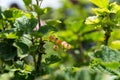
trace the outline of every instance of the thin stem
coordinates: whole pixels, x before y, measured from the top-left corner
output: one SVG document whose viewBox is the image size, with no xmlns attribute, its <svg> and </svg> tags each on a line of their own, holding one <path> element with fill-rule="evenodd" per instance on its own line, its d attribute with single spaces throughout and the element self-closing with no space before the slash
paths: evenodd
<svg viewBox="0 0 120 80">
<path fill-rule="evenodd" d="M 40 15 L 37 13 L 38 22 L 38 26 L 40 30 L 41 24 Z M 37 6 L 41 7 L 41 5 L 43 1 L 44 0 L 41 0 L 41 3 L 39 5 L 39 0 L 36 0 Z"/>
<path fill-rule="evenodd" d="M 44 43 L 42 39 L 43 38 L 40 38 L 39 43 L 39 44 L 38 57 L 36 63 L 36 71 L 40 71 L 39 72 L 41 71 L 40 66 L 41 66 L 42 54 L 44 54 L 43 47 Z M 38 26 L 40 30 L 41 24 L 40 17 L 39 13 L 37 13 L 38 22 Z M 36 3 L 38 7 L 41 7 L 41 5 L 43 1 L 44 0 L 41 0 L 41 3 L 39 5 L 39 0 L 36 0 Z"/>
<path fill-rule="evenodd" d="M 41 7 L 43 0 L 41 0 L 39 7 L 40 6 Z"/>
<path fill-rule="evenodd" d="M 37 12 L 38 24 L 39 30 L 41 26 L 40 20 L 40 16 Z M 36 0 L 36 3 L 38 7 L 39 5 L 39 0 Z"/>
<path fill-rule="evenodd" d="M 39 27 L 40 30 L 41 24 L 40 15 L 38 13 L 38 17 Z"/>
<path fill-rule="evenodd" d="M 32 56 L 33 54 L 33 58 L 35 69 L 36 70 L 37 70 L 37 66 L 36 57 L 36 55 L 34 51 L 33 53 Z M 33 47 L 35 45 L 34 42 L 34 38 L 32 38 L 31 42 L 32 40 L 32 42 Z"/>
<path fill-rule="evenodd" d="M 33 58 L 35 69 L 37 72 L 37 66 L 36 57 L 34 53 L 33 54 Z"/>
<path fill-rule="evenodd" d="M 100 31 L 100 29 L 92 29 L 94 30 L 87 31 L 81 34 L 81 36 L 83 36 L 87 34 L 89 34 L 95 32 Z"/>
<path fill-rule="evenodd" d="M 84 59 L 84 50 L 81 44 L 82 44 L 80 37 L 82 36 L 78 35 L 78 43 L 80 43 L 79 47 L 80 51 L 80 59 L 79 59 L 82 63 Z"/>
<path fill-rule="evenodd" d="M 107 47 L 108 43 L 111 33 L 110 31 L 106 31 L 105 34 L 104 45 L 106 45 Z"/>
</svg>

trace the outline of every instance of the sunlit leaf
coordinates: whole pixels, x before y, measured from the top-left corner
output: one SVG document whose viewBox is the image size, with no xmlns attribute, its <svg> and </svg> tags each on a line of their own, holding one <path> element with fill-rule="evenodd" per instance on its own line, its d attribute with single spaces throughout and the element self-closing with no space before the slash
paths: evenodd
<svg viewBox="0 0 120 80">
<path fill-rule="evenodd" d="M 101 8 L 107 8 L 109 3 L 109 0 L 90 0 L 92 3 Z"/>
</svg>

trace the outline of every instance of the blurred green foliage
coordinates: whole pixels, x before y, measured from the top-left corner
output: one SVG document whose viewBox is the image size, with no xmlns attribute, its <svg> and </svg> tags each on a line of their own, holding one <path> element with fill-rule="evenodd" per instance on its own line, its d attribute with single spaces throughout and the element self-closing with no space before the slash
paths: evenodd
<svg viewBox="0 0 120 80">
<path fill-rule="evenodd" d="M 60 79 L 67 80 L 107 80 L 105 79 L 112 80 L 119 80 L 119 64 L 120 36 L 115 34 L 119 34 L 119 8 L 119 0 L 113 0 L 117 3 L 110 3 L 114 1 L 112 0 L 74 0 L 61 0 L 62 6 L 57 9 L 53 9 L 49 7 L 42 9 L 39 5 L 35 4 L 31 4 L 33 0 L 27 1 L 29 0 L 23 0 L 26 7 L 26 11 L 20 10 L 13 8 L 3 10 L 0 7 L 0 80 L 62 80 Z M 105 33 L 111 31 L 111 34 L 107 46 L 103 45 L 105 40 Z M 71 49 L 66 49 L 62 46 L 67 44 L 61 44 L 66 41 L 71 45 Z M 49 41 L 49 36 L 53 36 L 53 41 Z M 43 0 L 35 0 L 39 2 Z M 41 25 L 37 25 L 40 23 L 41 20 Z M 92 25 L 86 25 L 88 24 L 94 24 Z M 115 77 L 109 77 L 115 75 Z M 92 11 L 93 7 L 95 9 Z M 90 63 L 90 68 L 88 67 Z M 56 41 L 59 40 L 59 42 Z"/>
</svg>

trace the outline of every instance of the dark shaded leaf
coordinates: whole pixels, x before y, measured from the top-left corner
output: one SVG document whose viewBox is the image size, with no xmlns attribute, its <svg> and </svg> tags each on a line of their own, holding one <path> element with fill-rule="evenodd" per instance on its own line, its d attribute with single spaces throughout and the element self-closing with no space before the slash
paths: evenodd
<svg viewBox="0 0 120 80">
<path fill-rule="evenodd" d="M 11 39 L 7 39 L 9 40 L 5 40 L 5 41 L 0 43 L 0 58 L 1 58 L 6 61 L 8 61 L 14 59 L 14 58 L 17 54 L 17 50 L 13 45 L 13 40 Z"/>
<path fill-rule="evenodd" d="M 29 47 L 25 44 L 22 42 L 15 42 L 14 45 L 17 49 L 17 51 L 18 57 L 23 58 L 27 56 L 29 54 L 27 54 L 29 50 Z"/>
<path fill-rule="evenodd" d="M 45 59 L 45 60 L 47 64 L 51 64 L 57 62 L 61 60 L 58 56 L 54 55 L 51 55 L 51 56 Z"/>
</svg>

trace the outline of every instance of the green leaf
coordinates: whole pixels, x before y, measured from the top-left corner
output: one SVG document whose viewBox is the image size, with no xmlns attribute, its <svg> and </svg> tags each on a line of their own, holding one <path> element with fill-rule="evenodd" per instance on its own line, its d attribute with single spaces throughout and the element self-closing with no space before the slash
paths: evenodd
<svg viewBox="0 0 120 80">
<path fill-rule="evenodd" d="M 60 52 L 59 51 L 55 51 L 53 47 L 54 47 L 54 44 L 50 42 L 46 41 L 43 47 L 45 48 L 45 53 L 48 55 L 43 55 L 43 61 L 48 61 L 48 59 L 51 59 L 53 54 L 54 56 L 55 60 L 57 58 L 58 60 L 58 56 L 60 59 Z M 45 63 L 53 63 L 55 61 L 51 62 L 52 61 L 48 62 Z M 56 56 L 56 57 L 55 58 L 55 56 Z M 46 59 L 47 57 L 47 60 Z"/>
<path fill-rule="evenodd" d="M 15 24 L 14 22 L 14 26 L 18 29 L 16 30 L 21 30 L 27 33 L 31 33 L 36 26 L 37 24 L 37 19 L 36 19 L 32 17 L 30 19 L 26 16 L 22 16 L 22 17 L 16 19 Z"/>
<path fill-rule="evenodd" d="M 84 69 L 82 70 L 78 72 L 77 71 L 76 78 L 75 80 L 91 80 L 91 76 L 89 71 L 90 70 Z M 86 76 L 87 76 L 87 77 L 86 78 Z"/>
<path fill-rule="evenodd" d="M 4 30 L 6 31 L 1 31 L 0 34 L 0 38 L 13 39 L 17 39 L 18 38 L 17 33 L 13 30 Z"/>
<path fill-rule="evenodd" d="M 0 58 L 1 58 L 6 61 L 8 61 L 14 59 L 14 58 L 17 54 L 17 50 L 13 45 L 13 41 L 15 40 L 11 39 L 6 39 L 8 40 L 4 40 L 4 42 L 1 42 L 0 45 Z"/>
<path fill-rule="evenodd" d="M 46 63 L 48 64 L 52 64 L 61 60 L 58 56 L 54 55 L 49 56 L 51 57 L 45 58 Z"/>
<path fill-rule="evenodd" d="M 29 47 L 32 45 L 31 39 L 30 35 L 22 35 L 24 36 L 20 38 L 19 41 L 25 44 Z"/>
<path fill-rule="evenodd" d="M 3 14 L 5 17 L 6 18 L 10 19 L 14 19 L 19 17 L 23 15 L 24 15 L 23 12 L 17 9 L 13 8 L 14 9 L 9 9 L 4 11 Z"/>
<path fill-rule="evenodd" d="M 108 67 L 106 68 L 110 68 L 115 70 L 116 69 L 117 70 L 119 68 L 120 64 L 119 62 L 103 62 L 102 65 Z"/>
<path fill-rule="evenodd" d="M 18 57 L 23 58 L 27 56 L 28 55 L 29 47 L 25 44 L 21 42 L 15 42 L 14 45 L 17 49 L 17 51 Z"/>
<path fill-rule="evenodd" d="M 37 12 L 37 14 L 42 15 L 46 13 L 47 12 L 47 8 L 43 9 L 42 9 L 38 6 L 37 5 L 33 5 L 34 7 L 35 12 Z"/>
<path fill-rule="evenodd" d="M 55 31 L 56 29 L 54 27 L 45 25 L 46 26 L 41 26 L 39 30 L 37 31 L 32 32 L 31 36 L 32 35 L 33 36 L 40 37 L 45 35 L 52 31 Z"/>
<path fill-rule="evenodd" d="M 102 46 L 101 50 L 99 50 L 92 55 L 94 55 L 92 59 L 92 61 L 90 65 L 90 67 L 94 70 L 105 72 L 107 72 L 108 74 L 108 72 L 115 75 L 119 75 L 120 73 L 118 70 L 119 70 L 120 64 L 120 52 L 112 49 L 106 46 Z"/>
<path fill-rule="evenodd" d="M 50 31 L 54 30 L 55 28 L 51 26 L 43 26 L 39 29 L 38 33 L 39 32 L 43 34 L 45 34 L 49 32 Z"/>
<path fill-rule="evenodd" d="M 118 13 L 116 12 L 120 11 L 120 7 L 115 1 L 113 4 L 112 2 L 109 6 L 110 11 L 114 13 Z"/>
<path fill-rule="evenodd" d="M 24 63 L 23 61 L 16 61 L 14 64 L 15 68 L 18 69 L 23 69 Z"/>
<path fill-rule="evenodd" d="M 46 41 L 43 47 L 45 48 L 45 52 L 49 54 L 50 55 L 59 55 L 59 52 L 58 52 L 53 49 L 54 45 L 53 43 Z"/>
<path fill-rule="evenodd" d="M 22 30 L 26 30 L 28 28 L 26 27 L 30 27 L 28 25 L 29 21 L 27 17 L 26 16 L 22 16 L 22 17 L 16 19 L 14 26 L 16 26 L 16 28 Z"/>
<path fill-rule="evenodd" d="M 27 6 L 29 6 L 32 2 L 32 0 L 23 0 L 24 4 Z"/>
<path fill-rule="evenodd" d="M 7 10 L 3 12 L 4 16 L 7 18 L 12 18 L 13 16 L 13 11 L 11 10 Z"/>
<path fill-rule="evenodd" d="M 109 0 L 90 0 L 92 3 L 101 8 L 107 8 L 109 3 Z"/>
<path fill-rule="evenodd" d="M 48 20 L 47 19 L 46 24 L 52 26 L 50 25 L 55 25 L 61 23 L 63 23 L 59 20 Z"/>
<path fill-rule="evenodd" d="M 19 37 L 15 34 L 17 33 L 12 32 L 8 34 L 6 33 L 5 35 L 7 39 L 17 39 Z"/>
<path fill-rule="evenodd" d="M 97 58 L 98 58 L 105 62 L 113 62 L 118 61 L 119 63 L 120 59 L 120 52 L 112 49 L 106 46 L 102 46 L 101 50 L 98 50 L 98 51 L 94 53 L 94 57 Z"/>
<path fill-rule="evenodd" d="M 3 28 L 3 20 L 0 20 L 0 30 L 4 29 Z"/>
</svg>

